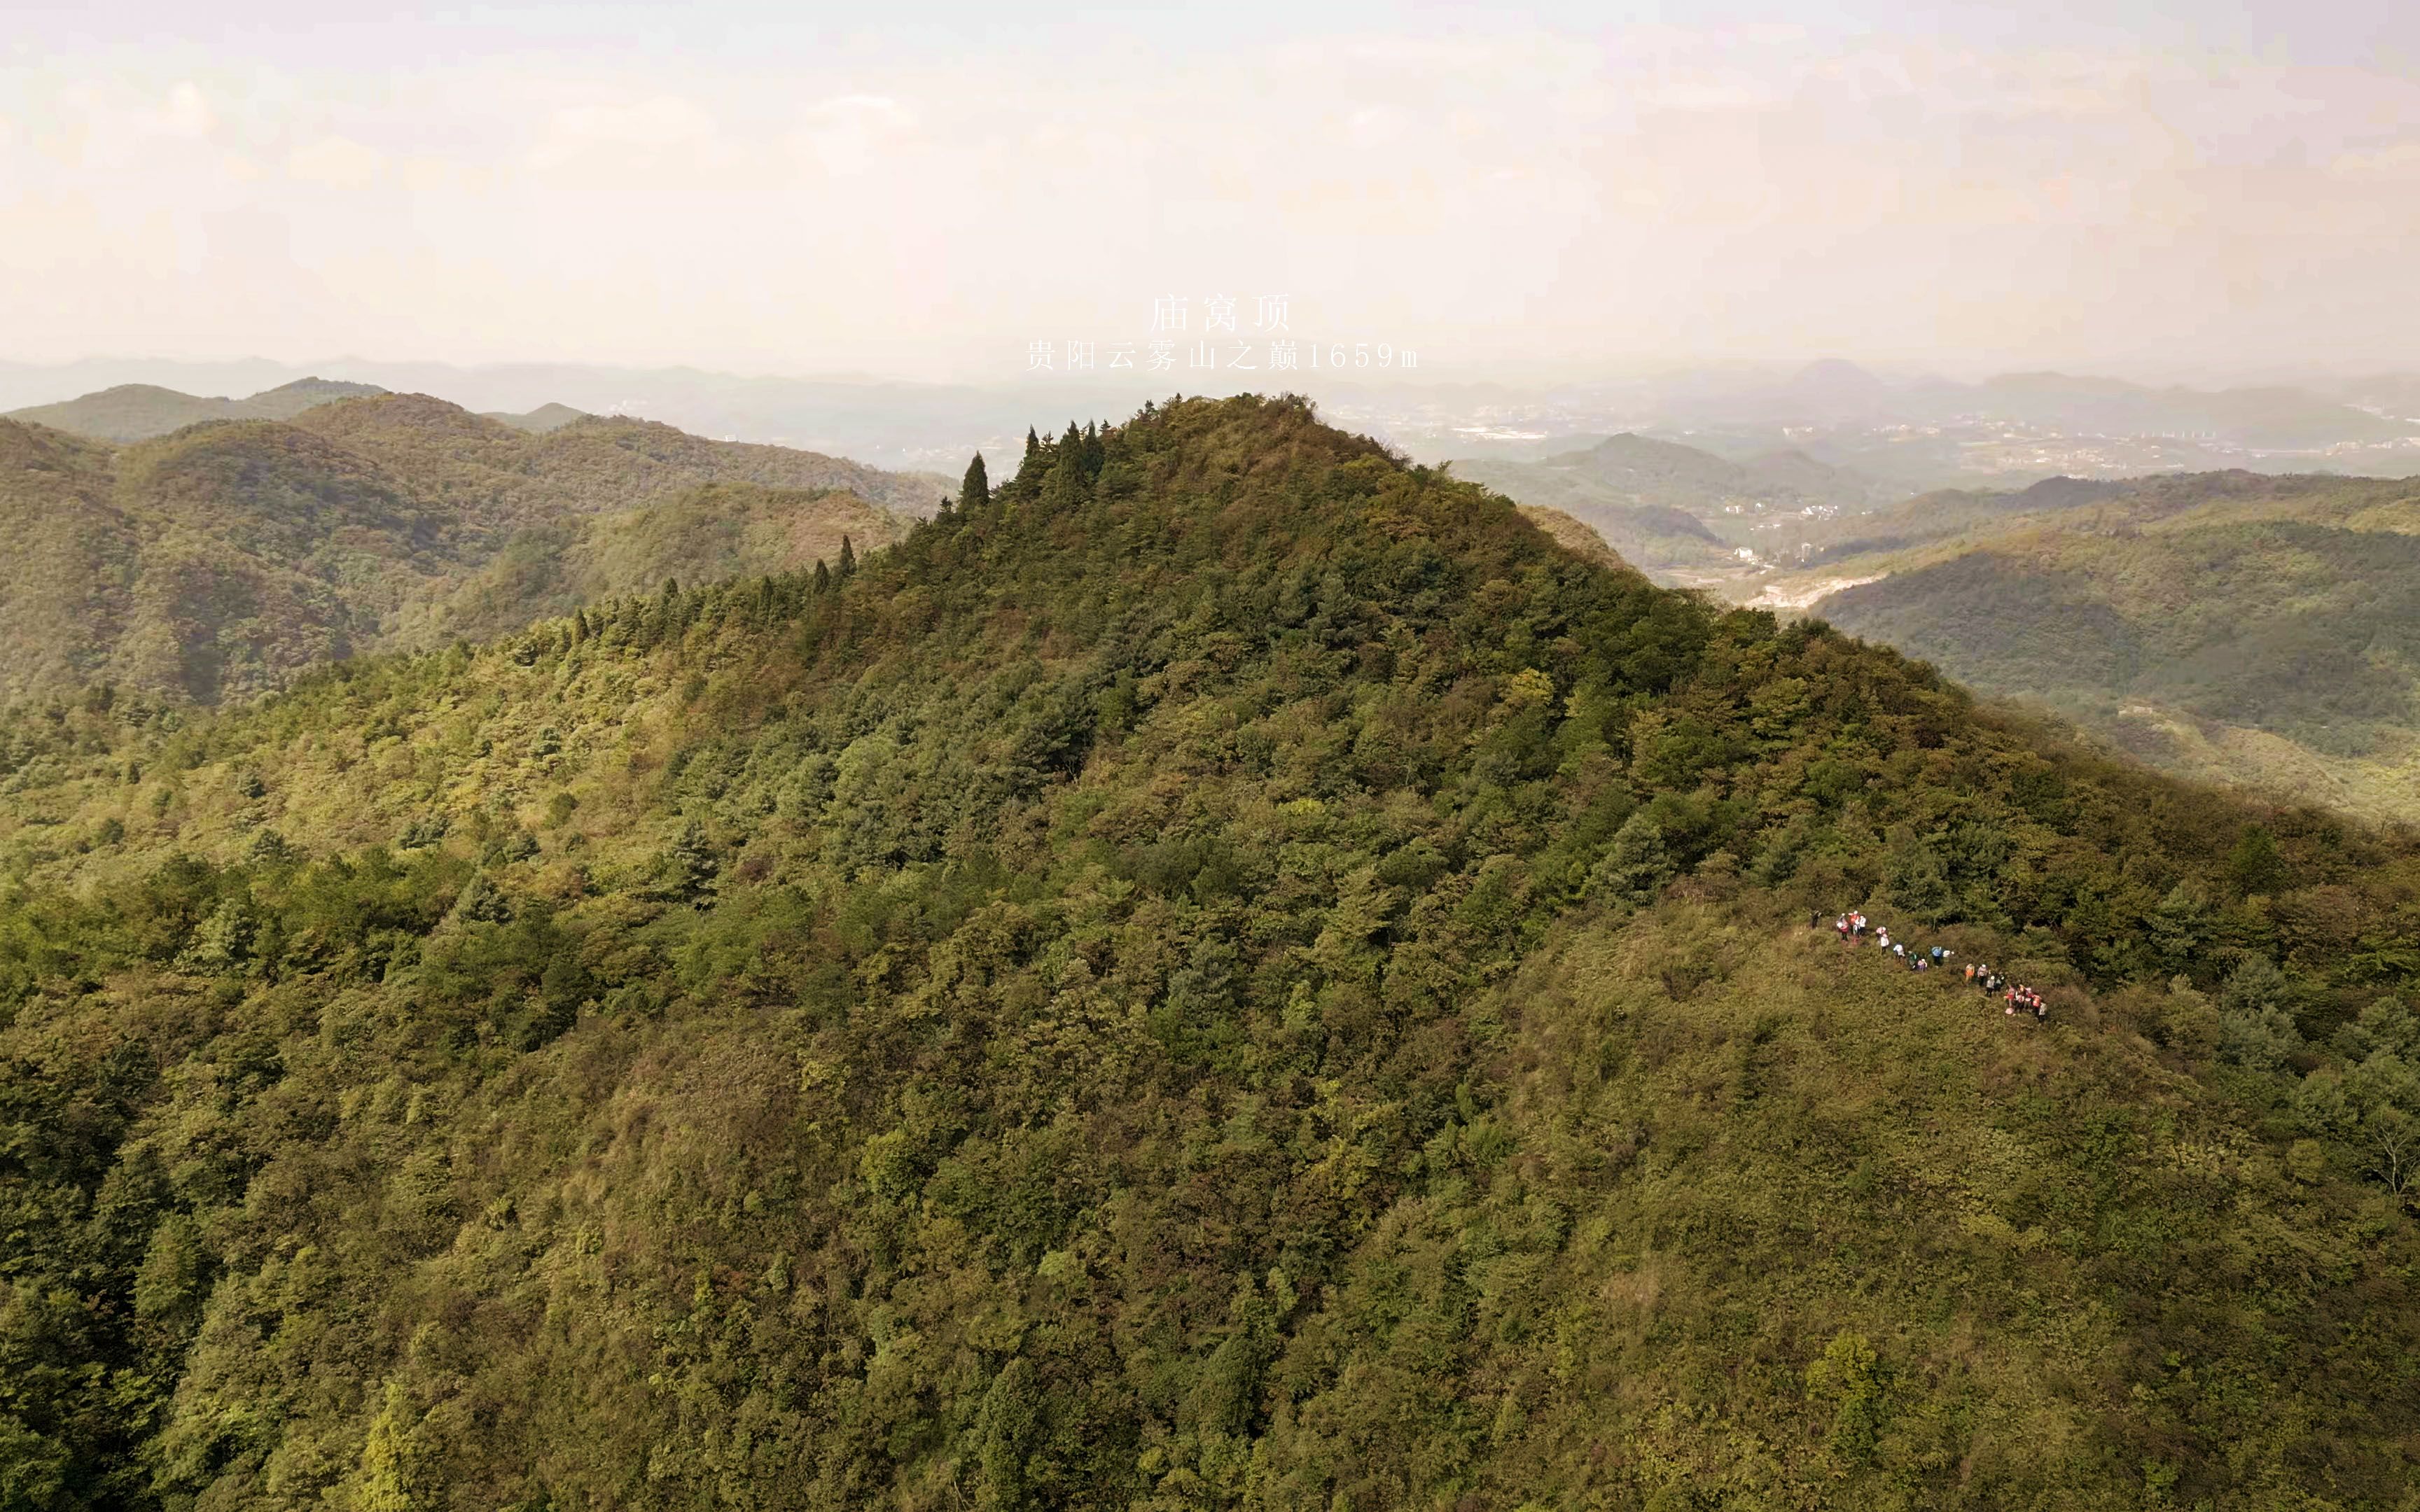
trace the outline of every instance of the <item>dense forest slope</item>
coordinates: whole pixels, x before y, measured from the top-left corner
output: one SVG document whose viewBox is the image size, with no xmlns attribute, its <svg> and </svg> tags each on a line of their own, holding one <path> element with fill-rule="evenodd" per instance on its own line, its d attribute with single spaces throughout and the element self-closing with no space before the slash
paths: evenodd
<svg viewBox="0 0 2420 1512">
<path fill-rule="evenodd" d="M 1880 549 L 1828 561 L 1820 571 L 1873 579 L 1815 601 L 1813 613 L 1931 661 L 1986 692 L 2034 696 L 2149 760 L 2189 775 L 2266 788 L 2375 816 L 2420 822 L 2420 485 L 2412 481 L 2261 477 L 2234 472 L 2148 480 L 2061 510 L 2027 509 L 1910 551 L 1907 539 L 1868 543 Z"/>
<path fill-rule="evenodd" d="M 659 586 L 666 575 L 783 571 L 835 554 L 842 535 L 879 545 L 940 497 L 938 483 L 782 448 L 714 442 L 644 422 L 589 417 L 530 434 L 422 395 L 379 395 L 315 406 L 288 419 L 208 423 L 119 449 L 0 419 L 0 701 L 107 684 L 131 691 L 209 703 L 280 687 L 302 668 L 359 653 L 493 636 L 601 595 Z"/>
<path fill-rule="evenodd" d="M 18 1504 L 49 1508 L 1844 1506 L 2398 1508 L 2420 1468 L 2420 1244 L 2407 1196 L 2419 1091 L 2420 849 L 2319 814 L 2261 809 L 2112 764 L 1989 717 L 1929 670 L 1823 627 L 1714 608 L 1560 548 L 1501 500 L 1322 426 L 1295 401 L 1186 402 L 1036 446 L 1016 477 L 859 565 L 627 597 L 483 646 L 343 664 L 256 706 L 210 714 L 91 700 L 22 721 L 0 830 L 0 1457 Z M 1853 904 L 2047 991 L 2044 1026 L 1807 924 Z"/>
</svg>

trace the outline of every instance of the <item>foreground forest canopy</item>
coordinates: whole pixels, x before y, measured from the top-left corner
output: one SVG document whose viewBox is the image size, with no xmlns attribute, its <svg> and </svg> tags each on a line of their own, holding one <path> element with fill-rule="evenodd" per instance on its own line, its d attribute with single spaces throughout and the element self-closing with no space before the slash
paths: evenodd
<svg viewBox="0 0 2420 1512">
<path fill-rule="evenodd" d="M 1324 426 L 1296 400 L 1184 401 L 1033 444 L 1019 472 L 862 562 L 613 599 L 487 645 L 338 665 L 258 705 L 204 716 L 90 696 L 21 719 L 0 837 L 0 1500 L 20 1507 L 1978 1507 L 2402 1508 L 2420 1468 L 2420 1248 L 2408 1196 L 2420 1103 L 2420 846 L 2319 813 L 2257 807 L 2115 764 L 1977 707 L 1928 669 L 1822 626 L 1714 608 L 1560 548 L 1501 500 Z M 1850 906 L 2045 991 L 2048 1023 L 2008 1017 L 1963 984 L 1808 927 Z"/>
</svg>

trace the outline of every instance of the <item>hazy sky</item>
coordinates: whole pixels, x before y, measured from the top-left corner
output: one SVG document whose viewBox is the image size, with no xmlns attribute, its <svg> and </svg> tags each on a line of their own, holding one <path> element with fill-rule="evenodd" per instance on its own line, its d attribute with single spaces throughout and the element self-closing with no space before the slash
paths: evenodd
<svg viewBox="0 0 2420 1512">
<path fill-rule="evenodd" d="M 1412 347 L 1434 379 L 1605 370 L 1682 360 L 1826 355 L 1974 368 L 2046 363 L 2159 376 L 2420 361 L 2420 0 L 1971 5 L 1223 6 L 1140 23 L 1113 8 L 984 5 L 458 7 L 434 18 L 347 19 L 330 4 L 8 4 L 0 38 L 0 358 L 46 362 L 91 355 L 585 361 L 984 380 L 1018 378 L 1034 340 L 1141 340 L 1157 297 L 1185 295 L 1197 328 L 1210 296 L 1285 295 L 1294 333 Z"/>
</svg>

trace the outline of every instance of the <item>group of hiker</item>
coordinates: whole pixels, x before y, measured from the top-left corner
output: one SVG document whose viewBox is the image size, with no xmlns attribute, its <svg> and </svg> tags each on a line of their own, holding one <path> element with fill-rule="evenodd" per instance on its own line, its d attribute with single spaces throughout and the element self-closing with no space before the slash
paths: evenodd
<svg viewBox="0 0 2420 1512">
<path fill-rule="evenodd" d="M 1996 995 L 2002 999 L 2007 1016 L 2027 1011 L 2040 1023 L 2048 1020 L 2048 1005 L 2040 992 L 2028 986 L 2013 982 L 1989 964 L 1967 964 L 1962 967 L 1965 981 L 1979 988 L 1987 999 Z M 1904 962 L 1910 971 L 1922 971 L 1945 967 L 1955 952 L 1940 945 L 1910 947 L 1904 940 L 1894 940 L 1886 925 L 1870 926 L 1873 944 Z M 1843 944 L 1854 947 L 1864 944 L 1869 935 L 1869 922 L 1861 912 L 1852 911 L 1837 916 L 1833 927 Z M 1810 915 L 1810 927 L 1821 927 L 1819 912 Z"/>
<path fill-rule="evenodd" d="M 2030 1012 L 2038 1022 L 2046 1022 L 2048 1007 L 2039 991 L 2025 986 L 2009 983 L 2006 978 L 1985 966 L 1968 968 L 1971 979 L 1980 983 L 1987 997 L 1996 993 L 2004 999 L 2004 1013 L 2010 1015 L 2023 1011 Z"/>
<path fill-rule="evenodd" d="M 1940 946 L 1910 949 L 1904 940 L 1894 941 L 1886 925 L 1873 928 L 1874 944 L 1902 960 L 1910 970 L 1926 970 L 1943 966 L 1953 952 Z M 1864 943 L 1869 923 L 1862 913 L 1852 912 L 1837 917 L 1834 927 L 1843 943 L 1854 946 Z M 1810 918 L 1810 925 L 1820 923 L 1820 913 Z"/>
</svg>

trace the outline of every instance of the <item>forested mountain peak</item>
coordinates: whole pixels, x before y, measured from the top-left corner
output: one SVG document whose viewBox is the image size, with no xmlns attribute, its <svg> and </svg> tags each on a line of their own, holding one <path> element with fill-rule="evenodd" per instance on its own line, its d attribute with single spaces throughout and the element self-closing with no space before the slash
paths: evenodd
<svg viewBox="0 0 2420 1512">
<path fill-rule="evenodd" d="M 263 418 L 290 418 L 317 406 L 341 399 L 379 394 L 387 392 L 373 384 L 319 378 L 316 376 L 301 378 L 254 394 L 240 404 Z"/>
<path fill-rule="evenodd" d="M 17 410 L 4 419 L 43 424 L 99 440 L 136 440 L 205 420 L 227 417 L 235 411 L 235 401 L 194 396 L 154 385 L 128 384 L 106 389 L 72 400 Z"/>
<path fill-rule="evenodd" d="M 359 455 L 307 428 L 285 421 L 254 420 L 209 422 L 126 448 L 115 457 L 116 494 L 123 506 L 170 524 L 194 526 L 222 521 L 239 531 L 236 539 L 248 549 L 303 555 L 339 531 L 396 529 L 412 510 L 403 487 Z M 273 541 L 256 532 L 265 528 L 282 532 Z"/>
<path fill-rule="evenodd" d="M 1741 475 L 1739 467 L 1705 451 L 1679 442 L 1622 431 L 1585 449 L 1546 457 L 1546 465 L 1620 470 L 1621 475 L 1664 473 L 1687 478 L 1730 484 Z"/>
<path fill-rule="evenodd" d="M 458 405 L 423 393 L 382 393 L 322 406 L 297 418 L 317 433 L 333 437 L 359 437 L 387 430 L 477 439 L 502 447 L 513 447 L 524 438 L 511 427 L 490 418 L 474 414 Z"/>
<path fill-rule="evenodd" d="M 2162 780 L 1987 713 L 1929 670 L 1826 628 L 1715 607 L 1560 548 L 1500 498 L 1324 425 L 1297 400 L 1180 401 L 1033 442 L 1016 476 L 867 556 L 620 596 L 481 645 L 345 663 L 256 705 L 199 715 L 123 699 L 58 704 L 24 721 L 0 796 L 0 1149 L 54 1152 L 1 1165 L 0 1432 L 54 1505 L 1191 1507 L 2273 1504 L 2317 1485 L 2344 1506 L 2394 1507 L 2420 1462 L 2409 1127 L 2419 1107 L 2420 853 L 2409 840 Z M 1908 956 L 1815 928 L 1854 908 L 1890 927 Z M 2040 995 L 2044 1019 L 1968 983 L 1962 964 Z"/>
</svg>

